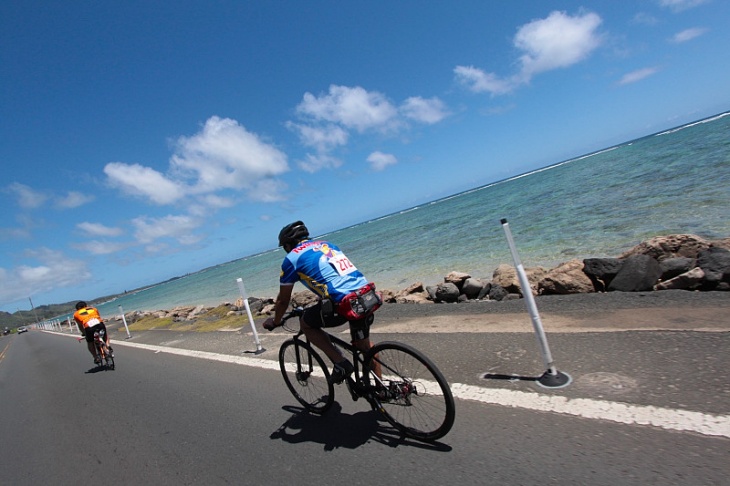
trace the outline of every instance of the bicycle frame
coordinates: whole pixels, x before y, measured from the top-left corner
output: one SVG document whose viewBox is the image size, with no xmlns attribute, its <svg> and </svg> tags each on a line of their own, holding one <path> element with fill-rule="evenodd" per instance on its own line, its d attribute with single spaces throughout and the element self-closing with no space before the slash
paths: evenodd
<svg viewBox="0 0 730 486">
<path fill-rule="evenodd" d="M 348 376 L 346 380 L 347 385 L 353 400 L 356 401 L 361 397 L 367 398 L 367 394 L 374 388 L 371 384 L 366 390 L 365 384 L 362 379 L 365 373 L 371 371 L 366 369 L 363 351 L 357 348 L 353 345 L 325 331 L 324 331 L 332 342 L 352 355 L 352 361 L 354 368 L 352 375 Z M 292 339 L 304 341 L 311 346 L 303 330 L 299 329 Z M 301 357 L 297 347 L 297 363 L 301 363 Z"/>
</svg>

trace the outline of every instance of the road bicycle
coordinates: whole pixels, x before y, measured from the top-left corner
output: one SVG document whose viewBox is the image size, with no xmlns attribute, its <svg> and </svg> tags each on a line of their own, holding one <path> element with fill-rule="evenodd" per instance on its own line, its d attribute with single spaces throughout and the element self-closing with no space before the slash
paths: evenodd
<svg viewBox="0 0 730 486">
<path fill-rule="evenodd" d="M 115 363 L 113 354 L 110 350 L 106 343 L 106 332 L 102 329 L 94 332 L 93 341 L 96 352 L 96 355 L 99 359 L 98 367 L 102 367 L 104 366 L 108 369 L 115 370 Z M 81 342 L 84 338 L 77 339 Z"/>
<path fill-rule="evenodd" d="M 432 441 L 444 437 L 453 426 L 455 418 L 455 402 L 447 381 L 433 362 L 415 348 L 399 342 L 386 341 L 375 344 L 370 350 L 364 353 L 350 344 L 328 333 L 331 340 L 334 344 L 351 353 L 354 370 L 345 382 L 354 402 L 362 397 L 391 424 L 406 436 L 417 440 Z M 286 324 L 287 320 L 303 315 L 304 308 L 297 308 L 282 317 L 282 327 L 296 335 L 282 343 L 279 353 L 279 364 L 285 383 L 298 402 L 311 413 L 324 414 L 334 403 L 334 387 L 330 380 L 330 371 L 320 355 L 309 342 L 301 329 L 295 329 Z"/>
</svg>

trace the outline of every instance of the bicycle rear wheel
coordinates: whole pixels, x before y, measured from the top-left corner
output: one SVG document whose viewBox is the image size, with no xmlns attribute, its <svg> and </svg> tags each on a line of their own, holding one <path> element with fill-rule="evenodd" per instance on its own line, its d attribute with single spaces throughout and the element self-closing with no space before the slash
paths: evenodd
<svg viewBox="0 0 730 486">
<path fill-rule="evenodd" d="M 113 370 L 115 369 L 115 365 L 114 358 L 108 348 L 105 347 L 105 359 L 106 365 L 109 369 Z"/>
<path fill-rule="evenodd" d="M 317 414 L 322 414 L 330 408 L 334 401 L 334 386 L 328 382 L 329 372 L 322 358 L 312 349 L 311 345 L 297 339 L 292 339 L 283 343 L 279 352 L 279 364 L 286 385 L 297 400 L 310 412 Z"/>
<path fill-rule="evenodd" d="M 104 350 L 103 350 L 101 345 L 97 343 L 95 343 L 96 354 L 98 361 L 98 362 L 97 366 L 101 368 L 105 366 L 104 358 L 105 360 L 105 355 Z"/>
<path fill-rule="evenodd" d="M 425 356 L 417 350 L 405 344 L 394 342 L 382 342 L 375 345 L 366 355 L 365 361 L 368 371 L 373 369 L 374 361 L 379 363 L 382 370 L 382 380 L 371 371 L 366 374 L 369 386 L 372 387 L 372 400 L 376 407 L 392 425 L 411 438 L 428 441 L 438 439 L 446 435 L 453 426 L 455 418 L 455 403 L 448 383 L 438 368 Z"/>
</svg>

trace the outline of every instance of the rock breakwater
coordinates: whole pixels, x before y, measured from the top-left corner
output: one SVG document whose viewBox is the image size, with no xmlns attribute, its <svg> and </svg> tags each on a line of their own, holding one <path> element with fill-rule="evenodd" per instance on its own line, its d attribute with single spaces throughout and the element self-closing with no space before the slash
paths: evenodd
<svg viewBox="0 0 730 486">
<path fill-rule="evenodd" d="M 730 291 L 730 237 L 711 241 L 690 233 L 655 237 L 643 242 L 614 258 L 589 258 L 564 262 L 553 268 L 529 267 L 525 269 L 533 295 L 569 294 L 599 292 L 637 292 L 679 289 L 692 291 L 719 290 Z M 514 265 L 503 264 L 494 269 L 491 281 L 475 278 L 465 272 L 453 271 L 443 278 L 443 282 L 433 286 L 426 286 L 420 281 L 401 290 L 381 289 L 385 303 L 418 304 L 456 303 L 477 300 L 499 301 L 523 298 L 522 290 Z M 151 316 L 176 322 L 194 321 L 212 313 L 225 317 L 247 316 L 241 299 L 236 302 L 224 302 L 219 307 L 191 306 L 148 312 L 131 312 L 125 317 L 132 322 Z M 249 308 L 254 316 L 272 315 L 274 297 L 261 298 L 253 297 L 249 299 Z M 293 293 L 291 306 L 306 306 L 315 302 L 316 296 L 307 290 Z"/>
</svg>

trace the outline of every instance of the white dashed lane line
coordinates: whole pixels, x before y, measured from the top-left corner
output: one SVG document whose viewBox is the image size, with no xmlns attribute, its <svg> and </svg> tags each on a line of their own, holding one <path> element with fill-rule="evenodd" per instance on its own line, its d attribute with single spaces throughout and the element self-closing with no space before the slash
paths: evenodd
<svg viewBox="0 0 730 486">
<path fill-rule="evenodd" d="M 580 398 L 570 398 L 537 394 L 512 390 L 496 389 L 457 383 L 450 384 L 455 398 L 488 404 L 519 408 L 543 412 L 550 412 L 590 419 L 596 419 L 631 425 L 646 425 L 668 430 L 696 432 L 704 435 L 730 438 L 730 415 L 714 415 L 700 412 L 643 405 L 639 405 Z M 273 360 L 241 356 L 226 355 L 206 352 L 126 342 L 117 344 L 152 351 L 275 370 L 279 370 L 278 362 Z"/>
</svg>

